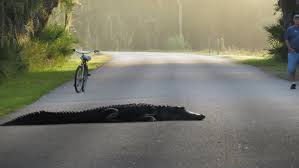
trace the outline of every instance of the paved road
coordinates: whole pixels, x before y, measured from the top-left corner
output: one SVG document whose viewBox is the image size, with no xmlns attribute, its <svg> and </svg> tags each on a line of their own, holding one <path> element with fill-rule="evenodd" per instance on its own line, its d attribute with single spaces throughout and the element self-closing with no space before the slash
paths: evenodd
<svg viewBox="0 0 299 168">
<path fill-rule="evenodd" d="M 137 123 L 107 124 L 95 124 L 39 126 L 0 127 L 0 168 L 7 168 L 113 168 L 200 168 L 214 168 L 218 167 L 235 168 L 265 168 L 291 168 L 299 167 L 299 91 L 288 91 L 288 82 L 270 76 L 253 67 L 234 64 L 225 59 L 178 53 L 136 53 L 112 52 L 113 60 L 102 68 L 93 72 L 86 93 L 81 95 L 75 94 L 70 82 L 56 89 L 33 104 L 5 118 L 2 122 L 22 114 L 41 109 L 56 111 L 67 110 L 78 110 L 103 105 L 140 102 L 145 103 L 179 105 L 185 106 L 192 111 L 204 114 L 208 117 L 204 121 L 180 122 Z"/>
</svg>

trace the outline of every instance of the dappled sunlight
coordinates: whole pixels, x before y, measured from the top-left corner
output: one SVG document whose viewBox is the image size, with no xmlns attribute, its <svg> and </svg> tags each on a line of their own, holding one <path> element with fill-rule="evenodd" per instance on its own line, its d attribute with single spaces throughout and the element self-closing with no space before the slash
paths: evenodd
<svg viewBox="0 0 299 168">
<path fill-rule="evenodd" d="M 136 65 L 157 64 L 197 64 L 195 63 L 201 64 L 205 63 L 220 64 L 227 62 L 229 62 L 229 60 L 220 58 L 202 55 L 200 55 L 189 53 L 171 53 L 151 52 L 106 52 L 109 54 L 113 55 L 113 58 L 109 65 L 110 66 L 127 66 Z"/>
<path fill-rule="evenodd" d="M 60 72 L 69 71 L 75 71 L 78 65 L 81 63 L 80 58 L 76 54 L 69 59 L 65 59 L 57 65 L 51 66 L 46 66 L 43 68 L 36 69 L 29 71 L 32 72 L 57 72 L 62 71 Z M 111 56 L 105 55 L 95 55 L 97 56 L 92 56 L 92 59 L 89 63 L 90 66 L 93 70 L 96 66 L 97 67 L 103 63 L 109 62 L 111 60 Z"/>
</svg>

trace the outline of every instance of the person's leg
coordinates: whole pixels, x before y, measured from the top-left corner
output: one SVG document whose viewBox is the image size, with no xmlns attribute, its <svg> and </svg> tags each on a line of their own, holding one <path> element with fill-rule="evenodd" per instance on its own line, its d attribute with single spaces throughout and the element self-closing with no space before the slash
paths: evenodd
<svg viewBox="0 0 299 168">
<path fill-rule="evenodd" d="M 298 55 L 295 53 L 289 53 L 288 56 L 288 71 L 290 78 L 290 79 L 292 82 L 291 89 L 296 89 L 296 68 L 298 60 Z"/>
<path fill-rule="evenodd" d="M 293 82 L 291 83 L 296 83 L 296 73 L 294 72 L 295 73 L 290 73 L 290 80 Z"/>
</svg>

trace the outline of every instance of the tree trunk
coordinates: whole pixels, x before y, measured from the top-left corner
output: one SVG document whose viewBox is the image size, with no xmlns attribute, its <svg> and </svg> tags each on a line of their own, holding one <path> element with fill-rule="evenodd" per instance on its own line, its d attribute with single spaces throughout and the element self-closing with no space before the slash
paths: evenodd
<svg viewBox="0 0 299 168">
<path fill-rule="evenodd" d="M 286 28 L 292 24 L 292 22 L 293 18 L 292 18 L 294 13 L 297 12 L 298 12 L 299 6 L 298 8 L 299 3 L 298 5 L 298 0 L 279 0 L 278 5 L 279 3 L 279 5 L 282 10 L 283 17 L 284 23 L 284 27 Z"/>
<path fill-rule="evenodd" d="M 72 21 L 72 17 L 71 13 L 65 12 L 65 30 L 68 31 L 70 30 Z"/>
<path fill-rule="evenodd" d="M 183 8 L 181 0 L 177 0 L 178 10 L 178 16 L 179 30 L 179 34 L 181 39 L 185 38 L 184 37 L 183 32 L 183 15 L 182 17 L 183 13 Z"/>
<path fill-rule="evenodd" d="M 1 26 L 0 24 L 1 31 L 0 29 L 1 33 L 0 31 L 1 34 L 0 35 L 0 48 L 3 48 L 4 44 L 4 37 L 3 39 L 5 32 L 4 33 L 5 29 L 4 27 L 5 25 L 5 13 L 4 9 L 5 11 L 4 5 L 4 1 L 2 1 L 0 5 L 1 5 L 1 11 L 0 15 L 1 13 L 0 17 L 1 21 L 0 19 L 1 23 L 0 22 Z"/>
</svg>

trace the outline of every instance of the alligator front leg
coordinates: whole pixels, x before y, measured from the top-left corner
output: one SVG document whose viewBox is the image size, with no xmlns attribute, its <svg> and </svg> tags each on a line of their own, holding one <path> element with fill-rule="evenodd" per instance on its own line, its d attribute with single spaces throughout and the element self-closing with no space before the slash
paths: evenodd
<svg viewBox="0 0 299 168">
<path fill-rule="evenodd" d="M 154 122 L 158 120 L 153 116 L 149 115 L 145 115 L 141 117 L 137 120 L 139 121 L 150 122 Z"/>
</svg>

